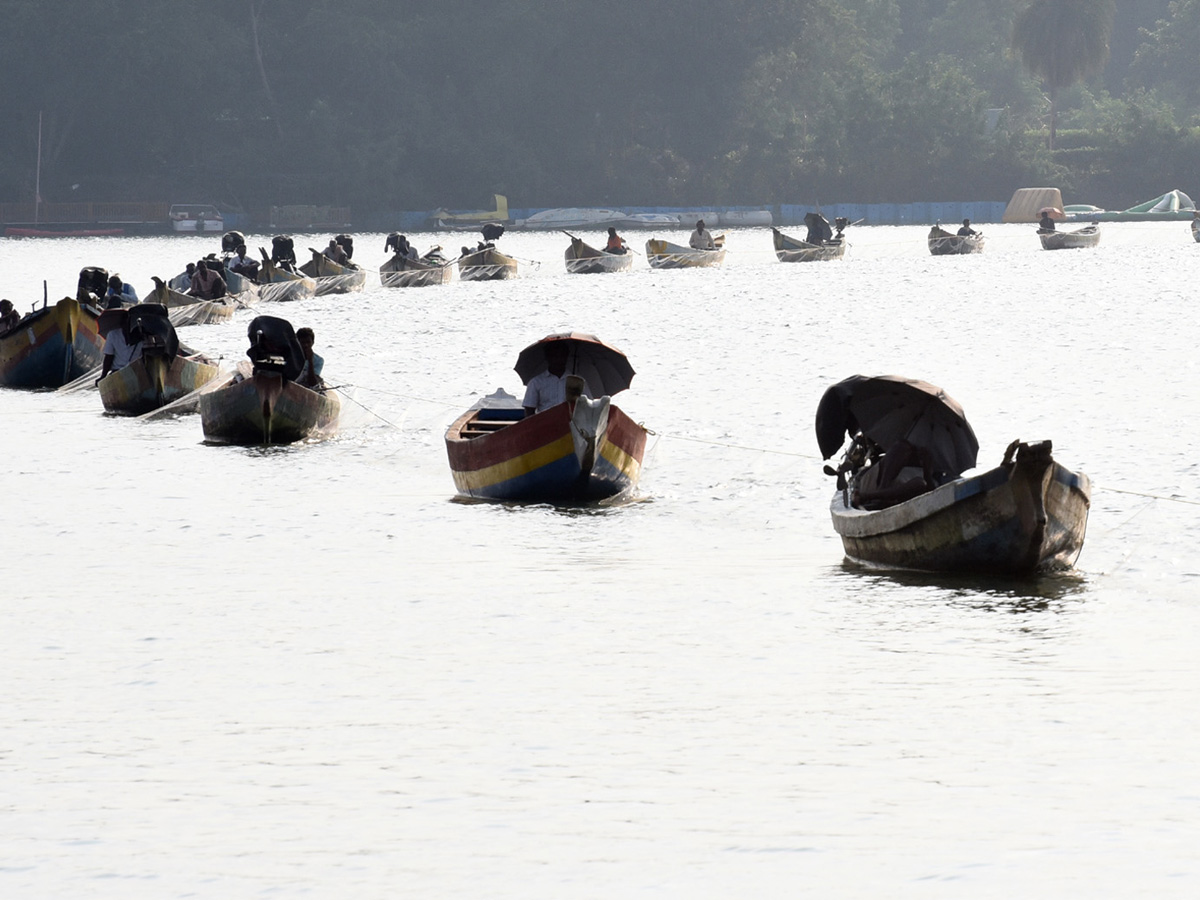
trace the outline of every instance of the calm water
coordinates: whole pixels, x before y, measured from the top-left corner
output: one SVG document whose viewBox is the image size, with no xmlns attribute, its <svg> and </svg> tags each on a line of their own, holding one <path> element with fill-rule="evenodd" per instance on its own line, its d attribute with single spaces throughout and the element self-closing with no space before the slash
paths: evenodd
<svg viewBox="0 0 1200 900">
<path fill-rule="evenodd" d="M 340 436 L 324 443 L 268 450 L 204 446 L 197 416 L 147 423 L 103 416 L 97 394 L 0 391 L 5 576 L 0 663 L 0 896 L 15 898 L 318 897 L 322 898 L 1195 897 L 1200 890 L 1200 664 L 1200 486 L 1195 297 L 1200 251 L 1184 223 L 1108 225 L 1097 251 L 1042 252 L 1030 226 L 991 226 L 984 256 L 931 259 L 920 227 L 853 229 L 843 262 L 778 265 L 766 229 L 731 231 L 725 269 L 612 275 L 566 276 L 563 235 L 506 234 L 500 245 L 530 265 L 518 281 L 366 293 L 259 308 L 314 327 L 328 378 L 352 392 Z M 1095 483 L 1087 541 L 1075 574 L 1020 583 L 873 574 L 843 565 L 811 422 L 826 386 L 853 374 L 898 373 L 938 383 L 963 404 L 981 442 L 980 464 L 996 465 L 1011 439 L 1053 439 L 1057 458 Z M 511 368 L 519 349 L 545 334 L 571 328 L 595 333 L 627 352 L 639 374 L 619 405 L 654 431 L 638 503 L 586 512 L 456 502 L 442 444 L 443 429 L 482 392 L 521 387 Z M 142 293 L 218 243 L 204 238 L 0 240 L 0 292 L 26 311 L 48 281 L 51 299 L 70 293 L 84 264 L 117 270 Z M 211 354 L 240 358 L 249 312 L 227 325 L 182 329 L 185 341 Z M 355 258 L 373 269 L 384 260 L 383 235 L 358 235 Z M 458 249 L 460 236 L 416 235 L 415 243 Z"/>
</svg>

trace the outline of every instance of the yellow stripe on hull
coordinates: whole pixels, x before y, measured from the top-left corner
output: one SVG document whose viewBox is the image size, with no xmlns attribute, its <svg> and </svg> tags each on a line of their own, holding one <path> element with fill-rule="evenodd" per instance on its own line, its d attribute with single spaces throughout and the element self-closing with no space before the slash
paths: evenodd
<svg viewBox="0 0 1200 900">
<path fill-rule="evenodd" d="M 452 472 L 456 486 L 460 491 L 470 493 L 526 474 L 574 453 L 574 442 L 569 434 L 518 457 L 477 470 Z"/>
</svg>

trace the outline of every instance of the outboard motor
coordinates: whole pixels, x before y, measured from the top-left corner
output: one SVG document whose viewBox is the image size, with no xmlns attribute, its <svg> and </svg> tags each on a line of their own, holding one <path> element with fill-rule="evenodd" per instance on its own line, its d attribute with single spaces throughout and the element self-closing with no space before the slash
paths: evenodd
<svg viewBox="0 0 1200 900">
<path fill-rule="evenodd" d="M 97 305 L 107 292 L 109 273 L 105 269 L 97 267 L 86 267 L 80 271 L 77 289 L 77 301 L 82 302 L 90 302 Z"/>
<path fill-rule="evenodd" d="M 277 235 L 272 238 L 272 250 L 271 261 L 290 270 L 294 270 L 296 262 L 293 239 L 286 235 Z"/>
<path fill-rule="evenodd" d="M 481 231 L 485 241 L 490 242 L 494 241 L 500 238 L 505 230 L 504 226 L 498 223 L 490 222 L 482 226 Z"/>
<path fill-rule="evenodd" d="M 396 253 L 400 252 L 400 241 L 401 235 L 397 232 L 392 232 L 387 236 L 385 246 L 385 252 L 389 252 Z"/>
<path fill-rule="evenodd" d="M 232 253 L 236 251 L 238 247 L 246 243 L 244 234 L 239 231 L 230 231 L 223 234 L 221 245 L 222 252 L 227 253 Z"/>
<path fill-rule="evenodd" d="M 141 341 L 143 355 L 165 357 L 169 362 L 174 360 L 179 351 L 179 341 L 173 325 L 169 320 L 167 308 L 161 304 L 145 303 L 130 308 L 126 322 L 127 338 L 132 342 Z"/>
<path fill-rule="evenodd" d="M 849 221 L 847 217 L 835 217 L 834 222 L 836 230 L 836 237 L 841 238 L 844 231 L 849 226 Z"/>
<path fill-rule="evenodd" d="M 353 255 L 353 237 L 347 234 L 338 234 L 335 238 L 336 243 L 342 247 L 348 259 L 351 259 Z"/>
<path fill-rule="evenodd" d="M 258 316 L 249 323 L 248 336 L 251 345 L 246 354 L 254 364 L 255 371 L 279 373 L 287 380 L 295 380 L 303 369 L 304 361 L 303 351 L 295 335 L 293 327 L 287 320 L 272 316 Z"/>
</svg>

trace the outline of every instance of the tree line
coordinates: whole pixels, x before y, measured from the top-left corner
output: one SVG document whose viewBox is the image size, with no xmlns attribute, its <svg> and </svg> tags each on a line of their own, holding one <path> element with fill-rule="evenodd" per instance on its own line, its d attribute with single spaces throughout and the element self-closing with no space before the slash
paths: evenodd
<svg viewBox="0 0 1200 900">
<path fill-rule="evenodd" d="M 0 200 L 31 200 L 39 171 L 42 199 L 214 201 L 233 209 L 300 203 L 339 205 L 361 211 L 481 207 L 502 192 L 514 207 L 946 201 L 1007 198 L 1015 187 L 1054 183 L 1075 199 L 1120 208 L 1175 187 L 1192 191 L 1200 142 L 1200 0 L 888 0 L 695 0 L 686 6 L 655 1 L 637 6 L 558 0 L 457 0 L 436 4 L 397 0 L 0 0 L 0 52 L 6 75 L 0 148 Z"/>
</svg>

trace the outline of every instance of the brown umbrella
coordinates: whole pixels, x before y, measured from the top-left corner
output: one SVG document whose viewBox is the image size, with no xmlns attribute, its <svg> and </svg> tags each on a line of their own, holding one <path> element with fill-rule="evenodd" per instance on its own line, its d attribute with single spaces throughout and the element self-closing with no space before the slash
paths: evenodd
<svg viewBox="0 0 1200 900">
<path fill-rule="evenodd" d="M 1038 216 L 1048 215 L 1052 218 L 1057 219 L 1066 219 L 1066 213 L 1058 207 L 1048 206 L 1041 208 L 1038 212 Z"/>
<path fill-rule="evenodd" d="M 613 395 L 628 388 L 635 373 L 624 353 L 602 341 L 594 335 L 577 332 L 550 334 L 521 351 L 514 369 L 526 384 L 534 377 L 547 370 L 546 348 L 553 345 L 565 346 L 568 351 L 566 373 L 583 376 L 593 397 Z"/>
<path fill-rule="evenodd" d="M 895 376 L 871 377 L 856 375 L 834 385 L 826 391 L 819 404 L 816 417 L 816 434 L 823 456 L 828 459 L 841 447 L 847 434 L 852 436 L 860 432 L 885 450 L 902 439 L 929 451 L 935 469 L 953 477 L 976 465 L 978 442 L 960 405 L 938 387 L 927 382 Z"/>
</svg>

